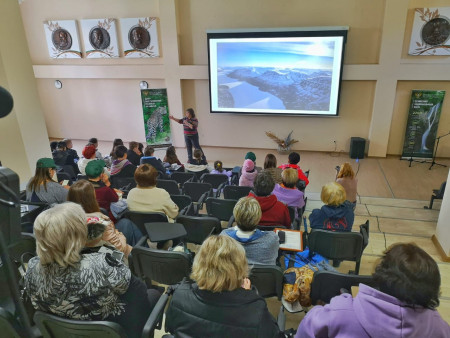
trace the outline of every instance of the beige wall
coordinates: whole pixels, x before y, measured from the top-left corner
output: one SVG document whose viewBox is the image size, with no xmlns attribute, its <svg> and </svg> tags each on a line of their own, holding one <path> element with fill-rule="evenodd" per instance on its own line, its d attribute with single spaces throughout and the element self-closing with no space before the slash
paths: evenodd
<svg viewBox="0 0 450 338">
<path fill-rule="evenodd" d="M 201 143 L 207 146 L 225 145 L 231 147 L 270 148 L 274 145 L 263 133 L 269 129 L 281 137 L 294 129 L 294 137 L 299 139 L 296 150 L 334 151 L 334 139 L 339 150 L 349 151 L 350 136 L 360 136 L 368 139 L 370 156 L 384 156 L 398 153 L 403 141 L 405 109 L 408 99 L 408 86 L 403 83 L 415 82 L 415 87 L 427 89 L 448 87 L 449 58 L 412 57 L 407 54 L 414 7 L 446 5 L 444 0 L 367 0 L 313 1 L 285 0 L 281 3 L 273 0 L 220 1 L 216 0 L 167 0 L 133 1 L 111 0 L 64 2 L 57 0 L 26 1 L 20 6 L 41 100 L 50 137 L 70 137 L 81 139 L 94 136 L 109 142 L 117 136 L 127 140 L 144 138 L 138 84 L 140 80 L 147 80 L 152 88 L 167 87 L 169 95 L 169 109 L 179 118 L 184 108 L 194 107 L 199 114 Z M 238 28 L 348 25 L 350 28 L 346 50 L 339 118 L 214 115 L 208 113 L 209 109 L 206 34 L 206 29 Z M 122 58 L 111 60 L 53 60 L 48 57 L 43 25 L 43 20 L 118 17 L 159 16 L 159 32 L 162 58 L 133 60 Z M 184 141 L 179 125 L 173 125 L 175 146 L 183 147 Z M 447 99 L 443 109 L 440 131 L 445 129 L 448 111 Z M 53 81 L 58 78 L 63 82 L 63 89 L 58 91 L 53 86 Z M 449 157 L 450 153 L 443 142 L 439 155 Z"/>
<path fill-rule="evenodd" d="M 0 119 L 0 159 L 4 165 L 19 174 L 22 188 L 34 170 L 36 161 L 39 157 L 50 156 L 50 151 L 48 145 L 48 138 L 42 111 L 36 88 L 36 83 L 28 50 L 27 45 L 23 43 L 25 39 L 25 33 L 20 14 L 19 6 L 16 1 L 0 1 L 0 86 L 5 87 L 12 94 L 14 101 L 14 111 L 5 118 Z"/>
</svg>

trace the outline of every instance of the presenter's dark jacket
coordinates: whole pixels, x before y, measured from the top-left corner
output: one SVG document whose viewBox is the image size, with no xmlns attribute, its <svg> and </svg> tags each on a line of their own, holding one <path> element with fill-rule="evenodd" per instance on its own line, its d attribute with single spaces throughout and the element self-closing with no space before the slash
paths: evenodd
<svg viewBox="0 0 450 338">
<path fill-rule="evenodd" d="M 174 293 L 166 315 L 166 331 L 170 331 L 175 337 L 256 337 L 279 337 L 280 332 L 276 322 L 269 312 L 265 300 L 253 291 L 240 288 L 233 291 L 226 291 L 214 293 L 206 290 L 201 290 L 194 284 L 183 283 L 178 286 Z"/>
</svg>

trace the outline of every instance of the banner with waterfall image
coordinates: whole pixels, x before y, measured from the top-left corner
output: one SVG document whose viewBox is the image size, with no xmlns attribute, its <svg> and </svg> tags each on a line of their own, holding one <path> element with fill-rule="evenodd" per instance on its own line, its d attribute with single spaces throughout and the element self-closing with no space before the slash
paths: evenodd
<svg viewBox="0 0 450 338">
<path fill-rule="evenodd" d="M 413 90 L 412 93 L 403 149 L 402 158 L 424 158 L 422 159 L 432 158 L 437 134 L 438 127 L 445 91 L 425 90 Z"/>
<path fill-rule="evenodd" d="M 149 89 L 141 90 L 141 95 L 144 120 L 144 125 L 147 144 L 157 147 L 163 147 L 172 145 L 168 103 L 167 90 L 165 89 Z"/>
</svg>

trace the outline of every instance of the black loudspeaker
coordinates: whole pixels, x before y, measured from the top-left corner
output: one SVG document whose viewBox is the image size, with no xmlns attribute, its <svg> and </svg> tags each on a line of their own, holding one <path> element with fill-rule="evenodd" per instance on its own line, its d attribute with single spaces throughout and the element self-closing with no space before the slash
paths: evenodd
<svg viewBox="0 0 450 338">
<path fill-rule="evenodd" d="M 355 159 L 362 159 L 364 158 L 365 148 L 365 142 L 366 142 L 364 138 L 356 137 L 351 137 L 350 146 L 350 158 Z"/>
</svg>

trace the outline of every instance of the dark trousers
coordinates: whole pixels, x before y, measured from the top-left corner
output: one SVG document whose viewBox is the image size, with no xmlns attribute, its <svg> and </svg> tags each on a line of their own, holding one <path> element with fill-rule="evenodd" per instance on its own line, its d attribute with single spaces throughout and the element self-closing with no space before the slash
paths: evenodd
<svg viewBox="0 0 450 338">
<path fill-rule="evenodd" d="M 143 235 L 137 226 L 130 220 L 126 218 L 121 218 L 115 225 L 116 229 L 121 232 L 125 236 L 127 244 L 131 245 L 132 246 L 136 245 Z"/>
<path fill-rule="evenodd" d="M 202 159 L 206 161 L 206 158 L 204 153 L 200 146 L 199 142 L 199 138 L 198 134 L 194 134 L 189 136 L 185 134 L 184 136 L 188 155 L 188 160 L 190 163 L 193 159 L 192 154 L 192 147 L 193 147 L 202 151 L 203 154 Z"/>
</svg>

